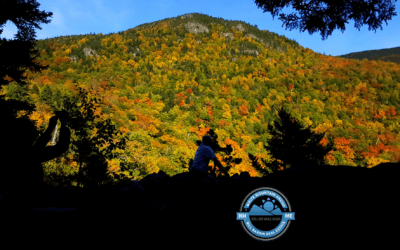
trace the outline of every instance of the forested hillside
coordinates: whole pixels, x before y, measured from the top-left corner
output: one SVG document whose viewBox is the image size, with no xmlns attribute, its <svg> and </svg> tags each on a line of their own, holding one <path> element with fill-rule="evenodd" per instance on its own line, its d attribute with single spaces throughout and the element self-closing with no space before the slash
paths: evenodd
<svg viewBox="0 0 400 250">
<path fill-rule="evenodd" d="M 263 148 L 271 137 L 266 126 L 277 119 L 278 108 L 285 106 L 294 117 L 317 133 L 327 132 L 320 143 L 325 145 L 331 139 L 336 147 L 325 157 L 328 164 L 372 167 L 382 162 L 398 162 L 400 158 L 398 134 L 400 130 L 399 117 L 400 65 L 393 63 L 346 59 L 322 55 L 300 46 L 297 42 L 240 21 L 230 21 L 197 13 L 193 13 L 138 26 L 132 29 L 113 34 L 92 34 L 58 37 L 37 41 L 37 47 L 41 55 L 36 60 L 51 67 L 39 74 L 28 71 L 29 89 L 23 89 L 11 82 L 3 91 L 10 98 L 18 99 L 23 90 L 30 93 L 29 102 L 36 104 L 36 110 L 30 118 L 37 121 L 38 130 L 43 131 L 54 112 L 63 108 L 65 100 L 77 100 L 79 87 L 85 90 L 89 99 L 97 97 L 100 101 L 93 110 L 97 120 L 110 119 L 120 133 L 115 139 L 128 138 L 125 149 L 117 151 L 114 158 L 108 162 L 108 169 L 114 174 L 121 174 L 131 178 L 140 179 L 148 174 L 162 170 L 168 174 L 173 175 L 186 171 L 190 160 L 194 158 L 197 148 L 196 142 L 211 129 L 216 132 L 221 148 L 231 144 L 233 150 L 232 157 L 243 159 L 241 163 L 232 165 L 229 171 L 231 175 L 245 171 L 256 177 L 259 173 L 253 168 L 248 154 L 255 155 L 261 165 L 261 158 L 271 162 L 272 156 Z M 74 158 L 75 151 L 73 147 L 64 156 L 44 164 L 45 174 L 54 173 L 65 175 L 78 172 L 78 164 Z M 225 167 L 227 155 L 217 154 L 217 158 Z M 72 140 L 78 140 L 79 134 L 72 130 Z M 99 132 L 94 129 L 88 132 L 93 137 Z"/>
<path fill-rule="evenodd" d="M 400 47 L 396 47 L 392 48 L 375 50 L 372 50 L 357 52 L 347 54 L 338 56 L 339 57 L 349 59 L 356 59 L 360 60 L 364 59 L 377 61 L 380 60 L 386 62 L 393 62 L 399 64 L 400 64 Z"/>
</svg>

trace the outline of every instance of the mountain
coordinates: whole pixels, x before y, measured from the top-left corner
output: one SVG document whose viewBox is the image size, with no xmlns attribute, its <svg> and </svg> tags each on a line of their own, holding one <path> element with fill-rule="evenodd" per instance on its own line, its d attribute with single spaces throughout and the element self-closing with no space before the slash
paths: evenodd
<svg viewBox="0 0 400 250">
<path fill-rule="evenodd" d="M 380 60 L 386 62 L 393 62 L 399 64 L 400 64 L 400 47 L 396 47 L 392 48 L 375 50 L 370 50 L 358 52 L 351 53 L 343 55 L 337 56 L 339 57 L 349 59 L 354 59 L 361 60 L 365 58 L 365 59 L 377 61 Z"/>
<path fill-rule="evenodd" d="M 82 102 L 76 100 L 79 86 L 84 89 L 87 97 L 99 99 L 98 107 L 93 110 L 99 121 L 110 119 L 120 133 L 116 139 L 125 136 L 128 140 L 127 147 L 108 163 L 110 171 L 139 180 L 149 174 L 162 170 L 170 176 L 187 171 L 188 164 L 194 157 L 198 146 L 196 142 L 212 129 L 218 136 L 219 146 L 224 147 L 230 146 L 234 149 L 231 156 L 217 154 L 218 159 L 233 174 L 248 171 L 252 177 L 260 175 L 253 167 L 249 154 L 255 155 L 260 164 L 262 159 L 269 163 L 274 157 L 264 148 L 271 138 L 267 125 L 277 120 L 279 108 L 283 106 L 290 111 L 293 117 L 316 133 L 326 133 L 320 144 L 326 145 L 328 141 L 334 142 L 335 148 L 326 157 L 327 164 L 372 167 L 384 162 L 398 162 L 400 154 L 398 135 L 400 131 L 398 114 L 399 106 L 400 70 L 399 65 L 380 61 L 363 61 L 323 55 L 301 46 L 297 42 L 240 21 L 225 20 L 198 13 L 191 13 L 150 23 L 143 24 L 128 30 L 110 34 L 91 34 L 59 37 L 36 41 L 40 55 L 37 60 L 50 68 L 39 73 L 26 72 L 30 88 L 26 90 L 13 83 L 3 90 L 10 99 L 18 99 L 23 91 L 27 91 L 31 101 L 37 107 L 31 117 L 36 123 L 39 130 L 43 131 L 54 111 L 61 110 L 65 99 L 75 100 L 79 108 Z M 80 163 L 73 159 L 75 149 L 68 151 L 61 162 L 51 161 L 45 163 L 45 169 L 62 169 L 62 173 L 76 173 Z M 226 166 L 229 157 L 240 158 L 242 162 Z M 297 154 L 295 149 L 287 148 L 287 154 Z M 72 141 L 77 139 L 79 133 L 73 131 Z M 96 134 L 96 129 L 89 129 L 91 133 Z M 78 131 L 81 125 L 73 124 Z"/>
</svg>

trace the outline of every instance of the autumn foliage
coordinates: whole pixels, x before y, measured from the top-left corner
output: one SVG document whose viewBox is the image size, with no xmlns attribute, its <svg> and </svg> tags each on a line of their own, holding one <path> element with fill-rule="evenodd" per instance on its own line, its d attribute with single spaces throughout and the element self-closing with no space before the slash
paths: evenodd
<svg viewBox="0 0 400 250">
<path fill-rule="evenodd" d="M 247 39 L 246 34 L 228 25 L 219 27 L 208 24 L 210 33 L 190 33 L 182 28 L 176 29 L 178 22 L 162 21 L 151 27 L 147 25 L 115 34 L 104 35 L 100 34 L 53 38 L 37 41 L 37 47 L 41 56 L 37 60 L 50 65 L 49 69 L 38 73 L 28 72 L 27 77 L 30 83 L 31 102 L 37 107 L 31 118 L 42 128 L 58 106 L 62 103 L 62 97 L 73 96 L 79 86 L 91 91 L 102 100 L 97 114 L 112 121 L 118 130 L 126 134 L 129 140 L 120 157 L 112 160 L 109 164 L 133 179 L 142 179 L 145 175 L 162 170 L 170 175 L 187 171 L 190 159 L 194 159 L 197 148 L 196 142 L 211 128 L 218 134 L 221 146 L 232 145 L 234 156 L 243 160 L 241 164 L 232 163 L 230 174 L 248 171 L 253 176 L 257 175 L 248 156 L 250 153 L 256 156 L 259 163 L 261 158 L 271 163 L 271 154 L 262 147 L 268 144 L 267 125 L 276 119 L 279 107 L 284 106 L 303 124 L 311 127 L 314 132 L 327 132 L 321 143 L 327 143 L 327 138 L 334 138 L 334 148 L 325 158 L 330 164 L 337 165 L 341 164 L 371 167 L 383 162 L 400 160 L 398 135 L 400 131 L 398 114 L 400 83 L 400 65 L 380 61 L 354 60 L 322 55 L 302 47 L 286 38 L 243 24 L 247 31 L 264 39 Z M 76 164 L 69 160 L 62 163 L 48 163 L 64 168 L 76 168 Z M 11 97 L 18 91 L 9 86 L 2 91 Z M 84 56 L 83 49 L 89 47 L 98 55 Z M 222 37 L 222 33 L 233 33 L 233 40 Z M 51 94 L 44 99 L 45 86 L 49 86 Z M 260 55 L 245 53 L 245 49 L 257 50 Z M 76 61 L 71 60 L 72 55 L 76 57 Z"/>
</svg>

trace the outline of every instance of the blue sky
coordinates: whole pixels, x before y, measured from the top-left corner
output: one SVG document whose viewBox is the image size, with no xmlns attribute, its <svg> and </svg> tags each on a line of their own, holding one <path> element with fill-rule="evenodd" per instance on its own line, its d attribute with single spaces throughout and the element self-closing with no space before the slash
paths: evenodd
<svg viewBox="0 0 400 250">
<path fill-rule="evenodd" d="M 375 34 L 373 30 L 368 31 L 368 26 L 364 25 L 359 31 L 354 26 L 354 22 L 350 21 L 343 33 L 337 29 L 323 42 L 319 33 L 310 34 L 306 31 L 301 33 L 298 29 L 290 31 L 282 27 L 282 22 L 276 16 L 274 21 L 270 12 L 263 13 L 263 10 L 257 7 L 253 0 L 218 0 L 204 0 L 200 1 L 196 0 L 148 0 L 144 1 L 118 0 L 109 1 L 103 0 L 36 0 L 40 3 L 39 10 L 53 13 L 50 24 L 41 24 L 42 30 L 36 29 L 36 39 L 51 38 L 57 36 L 86 34 L 91 33 L 99 33 L 108 34 L 126 30 L 144 23 L 148 23 L 193 12 L 201 13 L 218 18 L 243 21 L 252 25 L 257 25 L 259 29 L 265 29 L 295 40 L 301 45 L 316 52 L 334 56 L 362 51 L 398 47 L 400 46 L 400 33 L 398 29 L 400 22 L 400 2 L 395 2 L 397 15 L 388 21 L 388 26 L 384 21 L 382 25 L 383 30 L 377 29 Z M 2 38 L 12 39 L 17 30 L 13 23 L 7 21 L 3 31 Z M 290 13 L 289 7 L 284 13 Z"/>
</svg>

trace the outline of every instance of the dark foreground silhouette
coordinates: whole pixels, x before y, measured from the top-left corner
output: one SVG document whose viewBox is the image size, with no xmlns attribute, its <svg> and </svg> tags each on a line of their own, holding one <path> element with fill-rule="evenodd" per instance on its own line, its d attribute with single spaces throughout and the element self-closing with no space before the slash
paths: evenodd
<svg viewBox="0 0 400 250">
<path fill-rule="evenodd" d="M 8 131 L 2 131 L 3 134 L 0 147 L 1 162 L 0 173 L 0 192 L 8 209 L 13 210 L 25 210 L 40 205 L 42 194 L 44 173 L 41 163 L 48 161 L 57 157 L 69 149 L 70 137 L 70 131 L 66 124 L 68 120 L 68 112 L 62 112 L 49 119 L 49 124 L 47 129 L 36 141 L 35 128 L 31 121 L 21 118 L 7 120 Z M 50 138 L 59 118 L 61 122 L 60 134 L 58 143 L 53 146 L 46 146 L 50 140 Z"/>
<path fill-rule="evenodd" d="M 252 178 L 244 172 L 239 178 L 217 178 L 207 177 L 199 192 L 194 194 L 187 172 L 170 178 L 162 172 L 145 177 L 142 181 L 127 183 L 117 188 L 95 192 L 79 189 L 85 198 L 74 204 L 77 208 L 74 212 L 59 214 L 33 213 L 29 215 L 13 217 L 7 227 L 8 234 L 12 235 L 11 230 L 17 230 L 19 239 L 21 236 L 42 238 L 44 242 L 54 241 L 60 243 L 67 239 L 78 246 L 86 243 L 94 247 L 109 243 L 119 247 L 132 241 L 132 245 L 145 244 L 150 247 L 182 246 L 221 247 L 267 247 L 305 247 L 318 250 L 322 246 L 339 247 L 350 246 L 365 247 L 375 243 L 384 248 L 395 243 L 398 231 L 395 226 L 400 220 L 395 216 L 398 185 L 399 164 L 385 163 L 370 169 L 346 166 L 318 166 L 313 169 L 299 168 L 299 170 L 289 169 L 275 173 L 262 178 Z M 285 195 L 295 213 L 295 219 L 283 236 L 271 242 L 259 242 L 250 237 L 236 218 L 237 213 L 243 200 L 248 193 L 258 187 L 274 187 Z M 40 224 L 42 230 L 32 230 Z M 124 186 L 126 192 L 120 192 Z"/>
<path fill-rule="evenodd" d="M 2 242 L 13 241 L 38 242 L 42 245 L 46 243 L 56 246 L 69 242 L 76 247 L 88 243 L 91 247 L 102 246 L 106 243 L 111 243 L 113 247 L 126 246 L 127 242 L 133 246 L 146 245 L 153 248 L 171 246 L 187 248 L 191 246 L 235 248 L 240 247 L 304 247 L 316 249 L 326 245 L 333 247 L 353 246 L 359 248 L 377 244 L 382 248 L 394 244 L 397 236 L 399 219 L 396 215 L 397 194 L 399 190 L 397 179 L 400 173 L 400 163 L 384 163 L 370 169 L 358 167 L 342 166 L 302 166 L 279 171 L 261 178 L 250 177 L 247 172 L 231 177 L 225 176 L 216 178 L 194 170 L 170 177 L 163 172 L 149 175 L 139 182 L 123 182 L 118 185 L 86 188 L 70 187 L 51 187 L 43 184 L 43 170 L 40 163 L 56 157 L 68 149 L 70 134 L 64 115 L 58 145 L 46 147 L 58 117 L 50 118 L 49 128 L 36 142 L 32 125 L 18 119 L 10 127 L 11 132 L 2 138 L 1 151 L 1 178 L 0 225 Z M 282 192 L 289 202 L 295 217 L 286 232 L 279 238 L 270 242 L 260 242 L 251 237 L 237 217 L 244 199 L 251 191 L 263 187 L 272 187 Z M 72 208 L 69 212 L 51 212 L 34 208 L 38 205 L 42 207 Z M 42 193 L 55 197 L 54 201 L 41 202 Z"/>
</svg>

